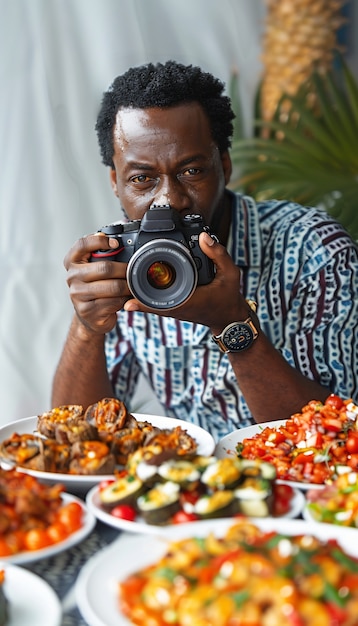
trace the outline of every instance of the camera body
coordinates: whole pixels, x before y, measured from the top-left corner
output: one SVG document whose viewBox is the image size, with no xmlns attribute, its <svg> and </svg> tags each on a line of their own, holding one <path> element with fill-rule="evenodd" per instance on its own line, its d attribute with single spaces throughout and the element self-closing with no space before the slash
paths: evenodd
<svg viewBox="0 0 358 626">
<path fill-rule="evenodd" d="M 134 220 L 127 223 L 116 222 L 103 227 L 98 231 L 118 240 L 119 248 L 112 250 L 99 250 L 93 253 L 91 261 L 107 260 L 128 263 L 126 276 L 129 288 L 134 296 L 146 306 L 159 309 L 171 309 L 179 306 L 189 299 L 198 285 L 210 284 L 216 274 L 213 262 L 201 251 L 198 240 L 201 232 L 205 231 L 211 234 L 208 227 L 204 224 L 202 216 L 198 214 L 190 214 L 182 217 L 168 205 L 158 205 L 152 204 L 141 220 Z"/>
</svg>

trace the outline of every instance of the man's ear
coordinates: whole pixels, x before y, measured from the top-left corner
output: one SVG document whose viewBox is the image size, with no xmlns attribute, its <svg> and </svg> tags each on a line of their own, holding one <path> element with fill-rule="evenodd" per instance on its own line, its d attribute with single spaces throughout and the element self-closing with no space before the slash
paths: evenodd
<svg viewBox="0 0 358 626">
<path fill-rule="evenodd" d="M 114 168 L 110 168 L 110 183 L 113 191 L 116 196 L 118 197 L 117 180 L 116 170 Z"/>
<path fill-rule="evenodd" d="M 232 164 L 230 155 L 228 151 L 226 151 L 221 154 L 221 158 L 225 181 L 226 186 L 229 182 L 231 177 L 232 171 Z"/>
</svg>

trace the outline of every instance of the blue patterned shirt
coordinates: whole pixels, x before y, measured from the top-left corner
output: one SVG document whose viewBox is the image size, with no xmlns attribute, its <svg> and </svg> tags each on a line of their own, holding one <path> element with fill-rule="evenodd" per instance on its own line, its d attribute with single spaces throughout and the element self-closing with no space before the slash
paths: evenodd
<svg viewBox="0 0 358 626">
<path fill-rule="evenodd" d="M 229 252 L 242 272 L 242 294 L 258 302 L 258 315 L 262 330 L 287 361 L 304 375 L 319 382 L 342 397 L 358 400 L 358 249 L 343 229 L 322 211 L 292 203 L 272 201 L 258 204 L 251 198 L 233 194 L 233 210 Z M 205 326 L 162 316 L 120 310 L 117 325 L 106 337 L 107 366 L 115 394 L 129 406 L 140 371 L 145 375 L 167 415 L 198 424 L 211 433 L 216 440 L 237 429 L 254 423 L 227 356 L 212 342 L 210 330 Z"/>
</svg>

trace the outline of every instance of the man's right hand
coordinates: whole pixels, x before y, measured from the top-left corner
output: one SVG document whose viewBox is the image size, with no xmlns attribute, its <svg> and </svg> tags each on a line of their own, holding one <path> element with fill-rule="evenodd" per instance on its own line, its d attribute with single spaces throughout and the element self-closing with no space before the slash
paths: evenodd
<svg viewBox="0 0 358 626">
<path fill-rule="evenodd" d="M 67 271 L 67 281 L 70 291 L 70 296 L 78 318 L 85 328 L 93 333 L 103 335 L 111 330 L 116 325 L 116 312 L 123 308 L 124 304 L 131 296 L 126 279 L 126 270 L 127 264 L 105 260 L 90 262 L 92 253 L 100 249 L 114 249 L 118 247 L 118 241 L 101 233 L 96 233 L 79 239 L 72 247 L 64 259 L 64 265 Z"/>
</svg>

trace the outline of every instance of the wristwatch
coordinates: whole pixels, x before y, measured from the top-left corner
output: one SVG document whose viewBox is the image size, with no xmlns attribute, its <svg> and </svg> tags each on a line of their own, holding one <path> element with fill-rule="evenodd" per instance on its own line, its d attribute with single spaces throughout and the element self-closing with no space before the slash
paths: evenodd
<svg viewBox="0 0 358 626">
<path fill-rule="evenodd" d="M 212 339 L 219 347 L 221 351 L 225 353 L 234 352 L 240 352 L 245 350 L 252 346 L 259 333 L 258 329 L 250 314 L 244 321 L 234 322 L 225 327 L 221 334 L 217 335 L 212 335 Z M 252 300 L 246 300 L 246 301 L 257 320 L 256 313 L 257 303 Z"/>
</svg>

